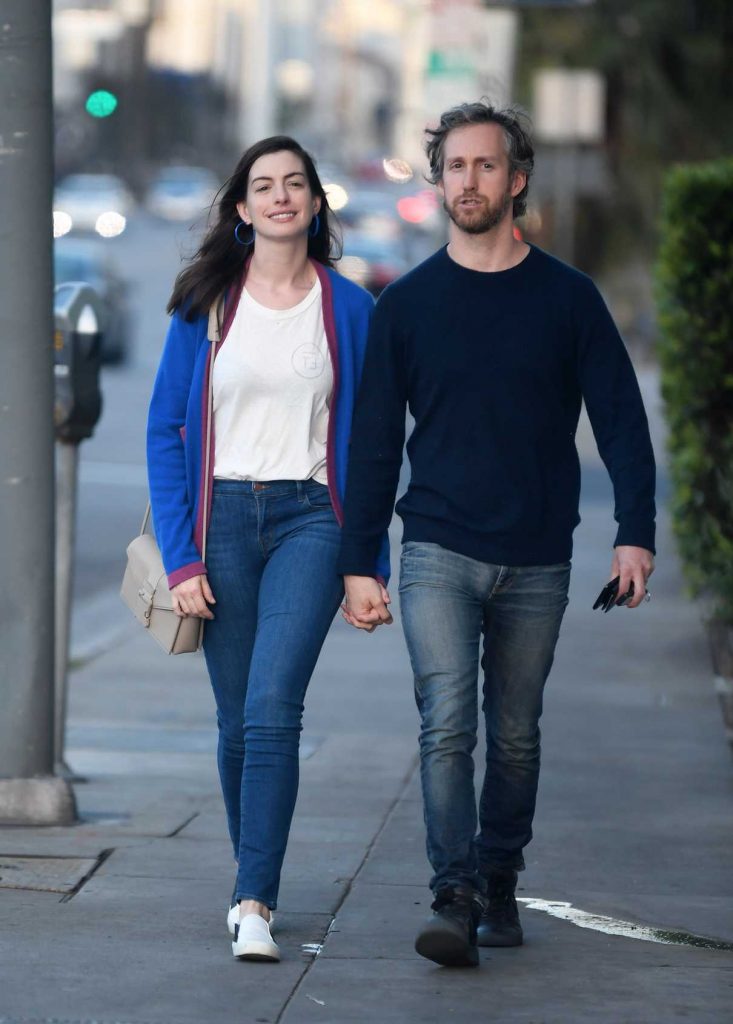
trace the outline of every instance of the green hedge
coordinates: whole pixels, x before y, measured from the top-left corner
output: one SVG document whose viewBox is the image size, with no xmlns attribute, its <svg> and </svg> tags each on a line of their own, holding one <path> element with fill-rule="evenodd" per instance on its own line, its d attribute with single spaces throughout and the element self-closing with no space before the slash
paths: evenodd
<svg viewBox="0 0 733 1024">
<path fill-rule="evenodd" d="M 665 179 L 660 248 L 656 278 L 660 334 L 658 349 L 662 378 L 662 390 L 668 421 L 673 525 L 685 571 L 693 593 L 711 597 L 714 616 L 733 624 L 733 158 L 673 168 Z"/>
</svg>

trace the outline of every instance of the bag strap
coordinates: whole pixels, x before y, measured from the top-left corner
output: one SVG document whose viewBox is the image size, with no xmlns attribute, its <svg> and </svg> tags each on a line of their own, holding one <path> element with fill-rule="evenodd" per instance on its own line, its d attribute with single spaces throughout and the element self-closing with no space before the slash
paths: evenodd
<svg viewBox="0 0 733 1024">
<path fill-rule="evenodd" d="M 207 429 L 205 459 L 205 468 L 203 504 L 202 541 L 202 560 L 205 563 L 208 527 L 209 493 L 211 450 L 211 444 L 213 425 L 213 383 L 214 359 L 219 337 L 212 339 L 209 352 L 207 415 Z"/>
<path fill-rule="evenodd" d="M 213 424 L 213 369 L 216 346 L 221 338 L 221 325 L 224 300 L 223 295 L 210 307 L 207 336 L 210 344 L 208 360 L 207 432 L 205 452 L 202 539 L 202 561 L 205 561 L 208 526 L 208 508 L 211 450 L 211 443 Z M 140 535 L 145 533 L 149 523 L 151 514 L 151 504 L 148 500 L 140 531 Z"/>
<path fill-rule="evenodd" d="M 140 529 L 140 535 L 145 534 L 150 518 L 151 514 L 151 505 L 150 500 L 148 500 L 145 512 Z"/>
<path fill-rule="evenodd" d="M 211 445 L 213 426 L 213 383 L 214 361 L 217 345 L 221 339 L 221 332 L 223 317 L 225 297 L 223 293 L 210 308 L 209 313 L 207 336 L 210 343 L 208 372 L 207 425 L 207 431 L 205 457 L 202 534 L 202 561 L 205 561 L 208 529 L 209 491 L 211 456 Z"/>
</svg>

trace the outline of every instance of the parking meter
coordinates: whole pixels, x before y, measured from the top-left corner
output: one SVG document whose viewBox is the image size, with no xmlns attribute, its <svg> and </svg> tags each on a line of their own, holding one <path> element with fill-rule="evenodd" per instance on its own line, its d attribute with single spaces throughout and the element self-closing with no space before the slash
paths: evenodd
<svg viewBox="0 0 733 1024">
<path fill-rule="evenodd" d="M 79 444 L 82 440 L 91 436 L 101 413 L 102 400 L 99 382 L 101 363 L 101 339 L 100 324 L 103 316 L 100 301 L 96 293 L 88 284 L 72 282 L 56 286 L 54 298 L 55 327 L 54 336 L 54 361 L 55 395 L 54 421 L 57 440 L 69 444 Z"/>
<path fill-rule="evenodd" d="M 96 293 L 88 284 L 72 282 L 56 286 L 54 297 L 54 367 L 55 389 L 54 422 L 57 444 L 56 459 L 56 562 L 55 585 L 55 693 L 54 756 L 56 773 L 62 777 L 75 778 L 64 760 L 64 746 L 68 687 L 67 682 L 72 593 L 79 449 L 80 441 L 91 436 L 101 413 L 102 401 L 99 383 L 102 306 Z"/>
</svg>

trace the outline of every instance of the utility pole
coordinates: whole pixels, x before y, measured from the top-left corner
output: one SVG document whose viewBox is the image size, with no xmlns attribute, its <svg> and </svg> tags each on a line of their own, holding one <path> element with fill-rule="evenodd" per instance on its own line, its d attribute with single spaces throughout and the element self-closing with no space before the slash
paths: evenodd
<svg viewBox="0 0 733 1024">
<path fill-rule="evenodd" d="M 53 181 L 51 0 L 3 0 L 0 22 L 0 194 L 3 208 L 0 222 L 3 256 L 0 262 L 0 535 L 2 547 L 3 582 L 0 592 L 0 823 L 65 824 L 75 818 L 74 798 L 68 782 L 53 776 L 54 672 L 54 419 L 52 284 L 52 197 Z"/>
</svg>

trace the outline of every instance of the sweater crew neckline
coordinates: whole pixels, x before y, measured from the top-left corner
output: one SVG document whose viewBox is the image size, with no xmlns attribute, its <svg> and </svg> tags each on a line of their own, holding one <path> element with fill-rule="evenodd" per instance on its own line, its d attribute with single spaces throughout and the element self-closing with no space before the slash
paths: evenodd
<svg viewBox="0 0 733 1024">
<path fill-rule="evenodd" d="M 522 260 L 513 266 L 505 269 L 493 271 L 481 271 L 466 267 L 459 263 L 450 256 L 447 243 L 440 251 L 443 260 L 450 270 L 465 281 L 473 281 L 483 283 L 490 281 L 500 281 L 505 282 L 510 278 L 519 276 L 528 270 L 535 261 L 538 251 L 536 246 L 528 243 L 529 249 Z"/>
</svg>

